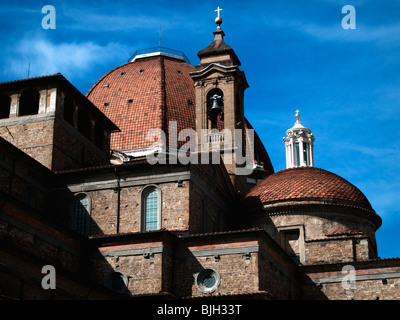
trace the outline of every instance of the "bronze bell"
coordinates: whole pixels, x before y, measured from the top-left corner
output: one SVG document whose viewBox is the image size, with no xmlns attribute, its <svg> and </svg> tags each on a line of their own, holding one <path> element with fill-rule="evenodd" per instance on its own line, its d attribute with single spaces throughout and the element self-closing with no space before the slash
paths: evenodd
<svg viewBox="0 0 400 320">
<path fill-rule="evenodd" d="M 220 101 L 222 105 L 223 100 L 222 97 L 216 94 L 215 94 L 209 99 L 212 101 L 212 105 L 210 109 L 210 114 L 212 115 L 216 115 L 220 114 L 223 110 L 223 108 L 219 105 L 219 101 Z"/>
</svg>

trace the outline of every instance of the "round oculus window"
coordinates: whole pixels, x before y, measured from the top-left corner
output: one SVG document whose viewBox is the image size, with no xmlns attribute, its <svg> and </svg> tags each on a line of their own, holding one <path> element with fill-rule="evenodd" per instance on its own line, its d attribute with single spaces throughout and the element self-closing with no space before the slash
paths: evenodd
<svg viewBox="0 0 400 320">
<path fill-rule="evenodd" d="M 211 293 L 215 291 L 218 287 L 220 283 L 220 277 L 217 271 L 213 269 L 208 268 L 201 271 L 197 276 L 196 280 L 196 284 L 200 291 L 204 293 Z"/>
</svg>

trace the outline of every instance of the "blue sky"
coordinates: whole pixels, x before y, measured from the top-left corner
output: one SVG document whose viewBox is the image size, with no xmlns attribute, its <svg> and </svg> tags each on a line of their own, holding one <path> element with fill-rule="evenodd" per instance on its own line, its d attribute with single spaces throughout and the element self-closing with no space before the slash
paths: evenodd
<svg viewBox="0 0 400 320">
<path fill-rule="evenodd" d="M 400 256 L 400 208 L 400 136 L 398 128 L 400 121 L 400 1 L 376 0 L 341 1 L 337 0 L 237 1 L 210 0 L 200 1 L 57 1 L 13 1 L 5 0 L 0 3 L 1 55 L 0 81 L 27 78 L 29 64 L 31 77 L 52 74 L 60 72 L 84 94 L 100 77 L 111 69 L 126 62 L 136 50 L 158 46 L 160 27 L 162 46 L 183 51 L 194 66 L 200 62 L 196 54 L 213 40 L 215 9 L 220 5 L 226 43 L 233 47 L 241 62 L 250 86 L 245 92 L 245 113 L 265 144 L 276 172 L 285 168 L 285 156 L 283 138 L 287 129 L 293 126 L 295 110 L 299 108 L 303 125 L 311 129 L 315 137 L 315 165 L 338 174 L 357 186 L 367 196 L 375 210 L 383 218 L 383 226 L 377 231 L 378 253 L 381 258 Z M 56 8 L 56 30 L 42 29 L 42 7 L 49 4 Z M 356 10 L 356 29 L 343 29 L 341 23 L 344 16 L 341 11 L 343 5 L 353 5 Z"/>
</svg>

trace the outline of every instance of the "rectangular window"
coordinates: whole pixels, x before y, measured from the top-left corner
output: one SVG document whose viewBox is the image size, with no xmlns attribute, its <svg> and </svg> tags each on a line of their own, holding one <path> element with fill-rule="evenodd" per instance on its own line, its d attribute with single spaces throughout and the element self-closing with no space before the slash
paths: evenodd
<svg viewBox="0 0 400 320">
<path fill-rule="evenodd" d="M 300 230 L 298 229 L 293 229 L 289 230 L 284 230 L 280 231 L 281 237 L 281 245 L 283 248 L 287 253 L 295 262 L 299 262 L 300 252 L 300 242 L 299 244 Z"/>
<path fill-rule="evenodd" d="M 299 166 L 300 166 L 300 158 L 299 143 L 297 142 L 296 141 L 295 146 L 296 160 L 296 164 L 294 165 Z"/>
<path fill-rule="evenodd" d="M 308 164 L 308 156 L 307 158 L 308 152 L 308 144 L 305 142 L 303 142 L 303 152 L 304 162 L 307 166 Z"/>
</svg>

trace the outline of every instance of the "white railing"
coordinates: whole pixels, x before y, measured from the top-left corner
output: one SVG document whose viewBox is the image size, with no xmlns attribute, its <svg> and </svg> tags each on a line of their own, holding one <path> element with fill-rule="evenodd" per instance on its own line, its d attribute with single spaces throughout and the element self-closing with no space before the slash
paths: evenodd
<svg viewBox="0 0 400 320">
<path fill-rule="evenodd" d="M 223 142 L 224 140 L 224 132 L 220 132 L 216 133 L 209 133 L 205 134 L 204 139 L 205 137 L 204 142 L 206 143 Z"/>
</svg>

